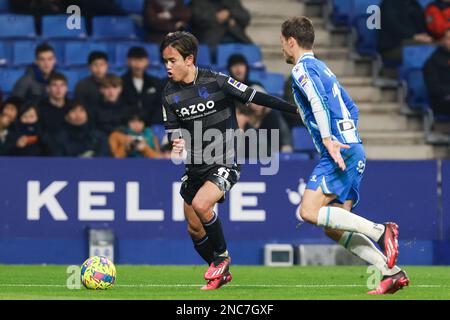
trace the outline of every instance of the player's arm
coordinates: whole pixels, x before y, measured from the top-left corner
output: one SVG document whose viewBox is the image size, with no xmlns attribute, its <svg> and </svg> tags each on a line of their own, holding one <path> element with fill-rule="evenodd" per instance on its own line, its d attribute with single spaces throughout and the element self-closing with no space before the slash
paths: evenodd
<svg viewBox="0 0 450 320">
<path fill-rule="evenodd" d="M 181 126 L 178 119 L 176 115 L 172 110 L 165 96 L 163 96 L 163 104 L 162 109 L 163 117 L 163 121 L 168 137 L 169 144 L 171 142 L 173 147 L 171 152 L 179 156 L 182 156 L 184 149 L 184 141 L 182 138 L 181 130 Z"/>
<path fill-rule="evenodd" d="M 229 77 L 222 75 L 218 75 L 218 82 L 224 92 L 232 96 L 241 102 L 245 104 L 252 102 L 256 104 L 286 112 L 295 114 L 299 114 L 299 111 L 297 107 L 277 97 L 266 94 L 258 91 L 239 82 L 231 77 Z"/>
<path fill-rule="evenodd" d="M 323 84 L 318 74 L 313 69 L 309 70 L 305 67 L 301 68 L 294 68 L 293 77 L 296 87 L 304 93 L 310 103 L 316 122 L 320 132 L 323 143 L 330 155 L 342 170 L 346 168 L 345 163 L 340 153 L 340 149 L 346 149 L 350 148 L 349 146 L 342 144 L 338 141 L 333 141 L 332 138 L 331 122 L 328 108 L 323 98 L 326 94 Z"/>
</svg>

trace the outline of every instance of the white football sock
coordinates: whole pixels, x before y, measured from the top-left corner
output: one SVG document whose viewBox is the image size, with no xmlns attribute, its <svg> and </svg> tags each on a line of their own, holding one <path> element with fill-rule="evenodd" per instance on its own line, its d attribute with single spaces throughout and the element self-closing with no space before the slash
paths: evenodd
<svg viewBox="0 0 450 320">
<path fill-rule="evenodd" d="M 339 244 L 363 260 L 367 262 L 371 265 L 375 266 L 379 269 L 383 276 L 388 276 L 393 275 L 401 271 L 401 270 L 398 266 L 394 266 L 391 270 L 387 266 L 387 260 L 385 256 L 378 250 L 369 238 L 362 234 L 350 232 L 344 232 L 344 233 L 339 241 Z"/>
<path fill-rule="evenodd" d="M 385 229 L 384 225 L 374 223 L 366 219 L 361 217 L 341 208 L 337 207 L 329 207 L 322 207 L 319 211 L 317 225 L 323 227 L 340 230 L 361 233 L 367 236 L 374 241 L 378 241 L 382 235 Z"/>
</svg>

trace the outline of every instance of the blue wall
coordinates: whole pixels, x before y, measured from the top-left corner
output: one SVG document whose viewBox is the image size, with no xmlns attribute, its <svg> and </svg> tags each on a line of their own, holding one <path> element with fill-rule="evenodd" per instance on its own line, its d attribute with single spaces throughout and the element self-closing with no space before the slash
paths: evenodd
<svg viewBox="0 0 450 320">
<path fill-rule="evenodd" d="M 112 228 L 116 236 L 115 262 L 145 264 L 195 264 L 203 262 L 195 254 L 182 217 L 182 200 L 178 193 L 178 183 L 184 169 L 165 160 L 123 159 L 90 159 L 0 158 L 0 263 L 39 263 L 80 264 L 88 254 L 87 232 L 88 228 Z M 355 212 L 376 222 L 395 221 L 400 225 L 401 251 L 399 264 L 450 264 L 450 161 L 443 164 L 443 214 L 439 211 L 437 191 L 437 163 L 433 161 L 368 161 L 361 191 L 361 202 Z M 270 242 L 290 243 L 296 245 L 303 243 L 331 243 L 316 226 L 304 225 L 297 229 L 298 220 L 295 215 L 297 203 L 289 199 L 287 189 L 297 192 L 301 178 L 306 182 L 316 162 L 312 161 L 282 160 L 277 176 L 262 176 L 258 165 L 243 165 L 240 183 L 227 196 L 227 201 L 218 208 L 235 264 L 261 264 L 263 260 L 263 244 Z M 35 206 L 41 201 L 46 203 L 40 208 Z M 158 210 L 150 212 L 142 210 Z"/>
</svg>

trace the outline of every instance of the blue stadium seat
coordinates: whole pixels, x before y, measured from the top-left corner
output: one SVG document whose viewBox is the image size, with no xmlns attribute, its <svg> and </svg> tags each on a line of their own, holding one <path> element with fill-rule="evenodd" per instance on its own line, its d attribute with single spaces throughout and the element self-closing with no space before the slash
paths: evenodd
<svg viewBox="0 0 450 320">
<path fill-rule="evenodd" d="M 220 68 L 226 68 L 228 62 L 228 58 L 232 55 L 237 53 L 241 54 L 245 56 L 249 64 L 250 68 L 259 69 L 264 69 L 264 65 L 262 61 L 262 54 L 261 49 L 257 46 L 253 44 L 241 44 L 236 43 L 232 44 L 223 44 L 218 46 L 217 53 L 217 66 Z"/>
<path fill-rule="evenodd" d="M 405 79 L 406 75 L 410 70 L 417 69 L 421 69 L 430 56 L 433 54 L 437 47 L 438 46 L 432 45 L 411 45 L 403 47 L 403 61 L 402 65 L 400 69 L 400 79 Z"/>
<path fill-rule="evenodd" d="M 337 26 L 344 26 L 349 25 L 350 21 L 350 13 L 352 8 L 352 4 L 353 0 L 332 0 L 332 10 L 330 18 L 333 24 Z"/>
<path fill-rule="evenodd" d="M 316 153 L 316 148 L 307 129 L 304 127 L 295 127 L 292 129 L 293 141 L 293 147 L 294 151 L 299 152 L 304 152 L 308 153 L 312 155 L 312 154 Z"/>
<path fill-rule="evenodd" d="M 109 47 L 106 43 L 86 42 L 66 42 L 64 49 L 64 62 L 66 67 L 83 66 L 87 65 L 88 59 L 89 54 L 93 51 L 102 51 L 109 54 Z M 113 59 L 109 58 L 110 62 Z"/>
<path fill-rule="evenodd" d="M 130 17 L 126 16 L 125 17 L 119 16 L 99 16 L 93 18 L 92 21 L 93 28 L 92 31 L 92 36 L 94 39 L 113 40 L 132 40 L 137 38 L 135 26 L 133 21 Z"/>
<path fill-rule="evenodd" d="M 153 132 L 156 136 L 157 137 L 160 144 L 161 144 L 166 134 L 165 129 L 166 128 L 162 125 L 152 125 L 151 128 Z"/>
<path fill-rule="evenodd" d="M 12 66 L 25 66 L 30 64 L 34 62 L 35 58 L 35 49 L 37 45 L 37 42 L 32 40 L 23 40 L 21 41 L 16 41 L 13 43 L 12 62 Z"/>
<path fill-rule="evenodd" d="M 20 77 L 24 74 L 24 70 L 20 69 L 18 69 L 0 68 L 0 88 L 3 93 L 7 94 L 11 93 L 12 89 L 13 89 L 14 85 Z"/>
<path fill-rule="evenodd" d="M 360 55 L 365 56 L 369 56 L 373 57 L 377 55 L 378 51 L 378 30 L 374 29 L 368 29 L 366 25 L 367 16 L 359 16 L 354 19 L 353 25 L 356 31 L 357 37 L 355 45 L 357 51 Z"/>
<path fill-rule="evenodd" d="M 211 67 L 212 65 L 211 57 L 211 53 L 209 48 L 210 47 L 204 44 L 200 44 L 199 47 L 197 59 L 197 64 L 201 67 Z"/>
<path fill-rule="evenodd" d="M 82 39 L 87 37 L 87 33 L 86 28 L 85 21 L 84 17 L 81 17 L 81 22 L 80 29 L 68 29 L 66 25 L 67 19 L 67 15 L 51 15 L 42 17 L 42 37 L 48 39 Z"/>
<path fill-rule="evenodd" d="M 0 12 L 8 12 L 9 10 L 9 1 L 11 0 L 0 0 Z"/>
<path fill-rule="evenodd" d="M 152 76 L 162 79 L 166 79 L 167 77 L 167 72 L 164 66 L 160 65 L 161 66 L 154 66 L 147 69 L 147 72 Z"/>
<path fill-rule="evenodd" d="M 159 51 L 159 47 L 157 44 L 140 42 L 120 42 L 115 44 L 115 65 L 119 67 L 126 66 L 128 50 L 132 47 L 137 46 L 144 47 L 149 55 L 150 62 L 150 66 L 156 67 L 161 65 L 161 60 Z"/>
<path fill-rule="evenodd" d="M 65 70 L 61 71 L 66 77 L 68 81 L 68 89 L 69 95 L 72 95 L 74 93 L 76 84 L 77 84 L 80 79 L 80 76 L 78 71 L 76 70 Z"/>
<path fill-rule="evenodd" d="M 126 12 L 130 14 L 142 14 L 145 0 L 116 0 L 116 3 Z"/>
<path fill-rule="evenodd" d="M 423 8 L 426 8 L 430 3 L 434 1 L 435 0 L 418 0 L 418 1 Z"/>
<path fill-rule="evenodd" d="M 250 74 L 249 79 L 260 83 L 264 86 L 265 90 L 270 94 L 275 96 L 282 97 L 284 93 L 284 89 L 285 79 L 283 74 L 266 72 L 256 71 L 251 71 Z"/>
<path fill-rule="evenodd" d="M 34 17 L 30 15 L 8 14 L 0 14 L 0 38 L 7 39 L 11 39 L 32 38 L 36 37 L 36 34 L 34 21 Z"/>
<path fill-rule="evenodd" d="M 428 97 L 427 92 L 426 86 L 424 80 L 423 70 L 421 69 L 410 69 L 405 75 L 405 81 L 407 85 L 408 90 L 406 98 L 406 102 L 409 107 L 413 109 L 421 108 L 422 109 L 429 105 Z"/>
<path fill-rule="evenodd" d="M 7 46 L 4 42 L 0 42 L 0 66 L 7 66 L 11 64 L 11 55 L 9 50 L 9 46 Z"/>
</svg>

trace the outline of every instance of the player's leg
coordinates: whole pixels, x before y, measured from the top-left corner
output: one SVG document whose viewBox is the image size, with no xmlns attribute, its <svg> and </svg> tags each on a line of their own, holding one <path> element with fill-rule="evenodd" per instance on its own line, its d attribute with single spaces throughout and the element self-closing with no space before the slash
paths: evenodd
<svg viewBox="0 0 450 320">
<path fill-rule="evenodd" d="M 207 263 L 209 265 L 213 262 L 214 258 L 214 249 L 211 242 L 206 234 L 204 227 L 191 205 L 184 202 L 184 212 L 188 227 L 188 232 L 194 244 L 194 247 L 197 252 Z"/>
<path fill-rule="evenodd" d="M 200 188 L 192 202 L 192 206 L 203 225 L 205 231 L 215 251 L 215 257 L 208 270 L 205 275 L 205 280 L 212 280 L 221 278 L 228 271 L 230 260 L 224 235 L 220 219 L 217 214 L 213 210 L 214 206 L 224 195 L 224 191 L 219 188 L 216 184 L 210 181 L 206 181 L 202 187 Z"/>
</svg>

